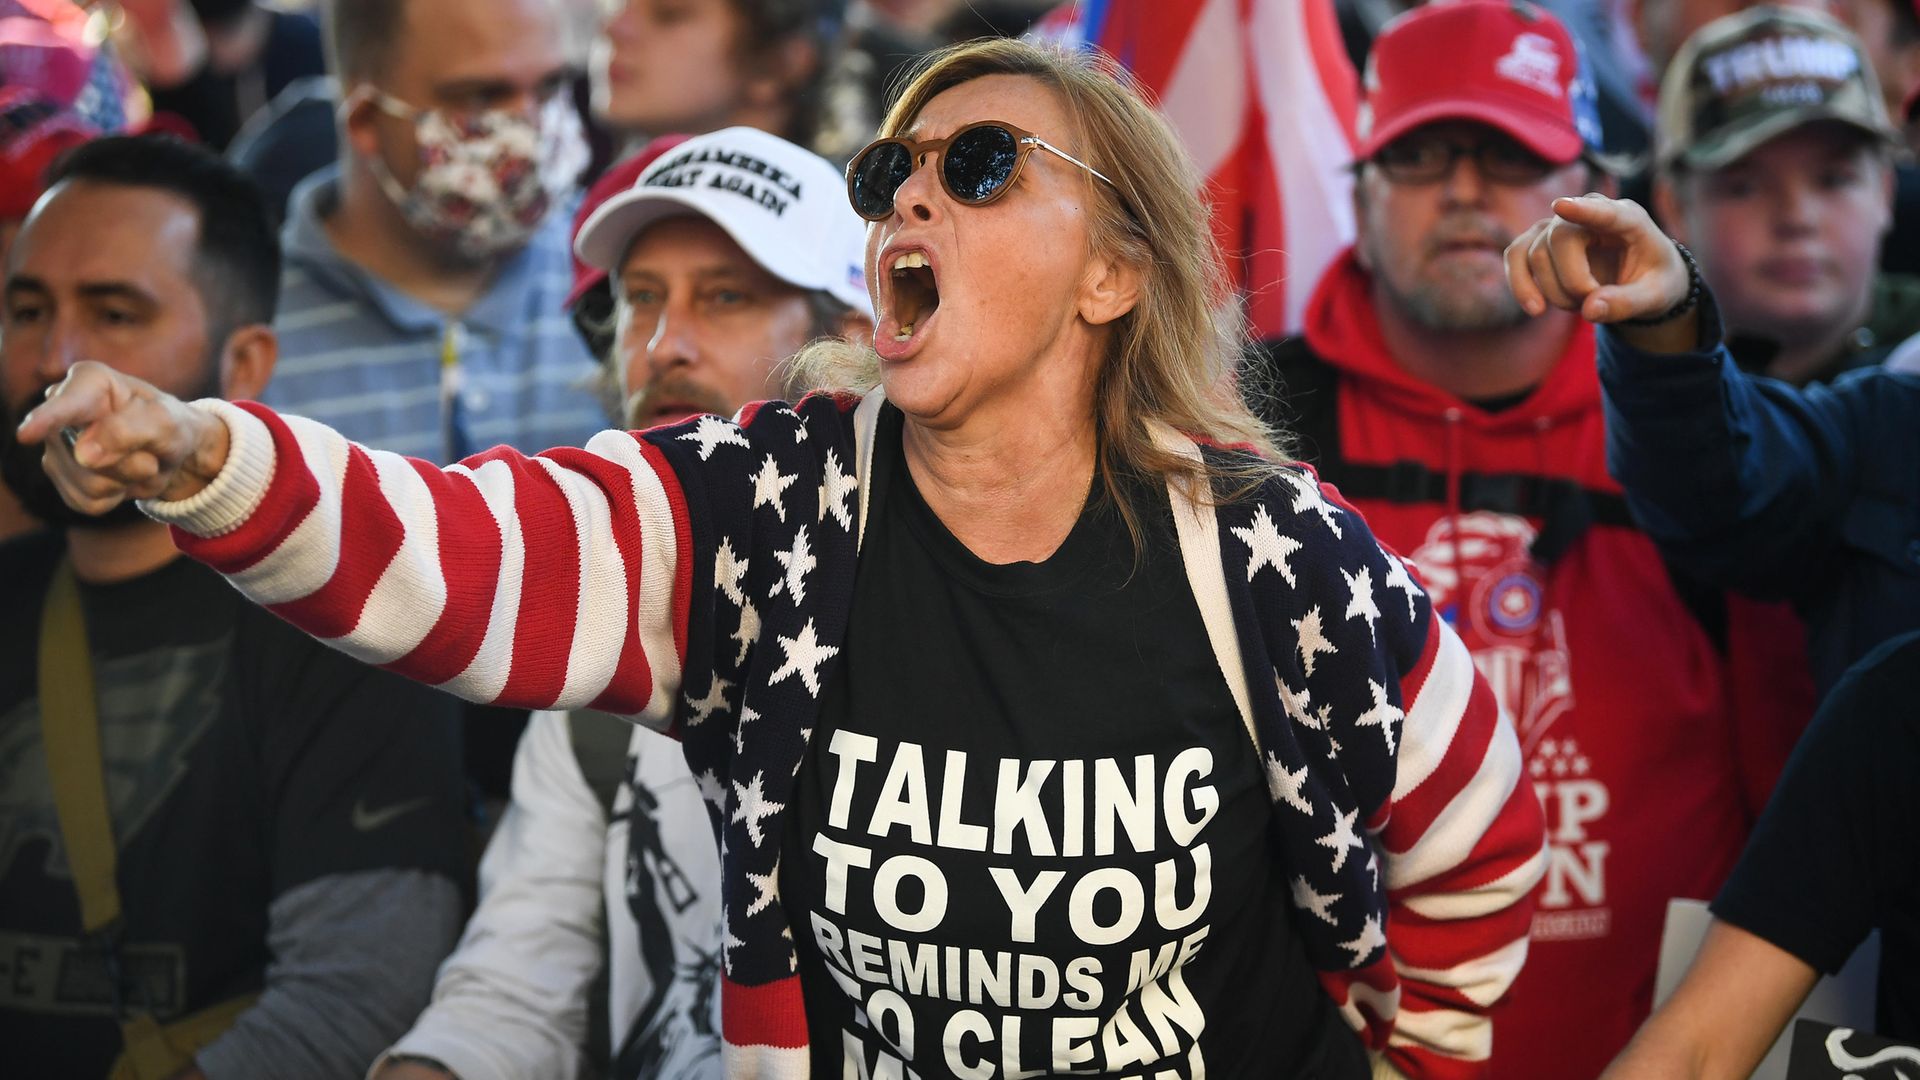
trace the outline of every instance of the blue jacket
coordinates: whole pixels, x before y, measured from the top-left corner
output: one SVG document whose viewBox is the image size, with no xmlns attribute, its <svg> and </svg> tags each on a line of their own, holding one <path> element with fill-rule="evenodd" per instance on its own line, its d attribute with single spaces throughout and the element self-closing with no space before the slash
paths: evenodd
<svg viewBox="0 0 1920 1080">
<path fill-rule="evenodd" d="M 1708 304 L 1701 337 L 1715 345 L 1677 356 L 1638 352 L 1610 331 L 1600 333 L 1598 363 L 1607 411 L 1607 461 L 1635 516 L 1673 561 L 1708 581 L 1765 599 L 1790 599 L 1808 622 L 1812 672 L 1823 693 L 1852 664 L 1891 636 L 1920 627 L 1920 377 L 1868 369 L 1848 374 L 1830 385 L 1801 388 L 1741 373 L 1720 341 L 1720 320 Z"/>
</svg>

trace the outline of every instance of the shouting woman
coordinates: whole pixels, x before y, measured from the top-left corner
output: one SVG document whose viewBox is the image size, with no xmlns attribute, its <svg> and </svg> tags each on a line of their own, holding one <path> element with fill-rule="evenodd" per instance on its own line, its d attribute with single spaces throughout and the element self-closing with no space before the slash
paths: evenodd
<svg viewBox="0 0 1920 1080">
<path fill-rule="evenodd" d="M 1193 170 L 1164 123 L 1105 65 L 1006 40 L 935 54 L 847 172 L 853 207 L 871 223 L 864 269 L 879 318 L 872 352 L 818 348 L 805 360 L 858 388 L 524 456 L 503 448 L 443 469 L 353 445 L 328 429 L 255 406 L 181 402 L 98 366 L 79 363 L 21 437 L 53 440 L 46 464 L 75 503 L 94 509 L 130 496 L 253 599 L 354 655 L 484 702 L 603 708 L 676 733 L 715 813 L 726 923 L 722 1012 L 730 1076 L 1467 1076 L 1489 1052 L 1489 1010 L 1521 966 L 1543 839 L 1540 808 L 1485 683 L 1401 560 L 1378 547 L 1360 518 L 1283 455 L 1222 379 L 1238 344 L 1216 321 L 1219 272 Z M 769 168 L 735 193 L 777 213 L 794 179 Z"/>
</svg>

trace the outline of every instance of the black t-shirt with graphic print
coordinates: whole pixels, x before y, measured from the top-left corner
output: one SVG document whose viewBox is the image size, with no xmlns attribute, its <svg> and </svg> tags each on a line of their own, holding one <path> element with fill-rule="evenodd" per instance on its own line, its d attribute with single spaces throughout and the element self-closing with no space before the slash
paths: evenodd
<svg viewBox="0 0 1920 1080">
<path fill-rule="evenodd" d="M 423 870 L 463 880 L 467 837 L 456 701 L 440 693 L 358 663 L 251 604 L 212 570 L 181 557 L 134 581 L 79 588 L 92 660 L 124 929 L 119 999 L 149 1009 L 164 1023 L 261 988 L 270 962 L 268 908 L 275 897 L 328 875 L 370 870 Z M 122 1046 L 105 954 L 82 938 L 79 905 L 55 806 L 43 740 L 37 669 L 41 605 L 64 544 L 49 532 L 0 544 L 0 1058 L 0 1074 L 39 1077 L 103 1077 Z"/>
<path fill-rule="evenodd" d="M 1290 926 L 1287 877 L 1270 844 L 1271 807 L 1248 734 L 1209 643 L 1180 556 L 1165 491 L 1133 484 L 1147 537 L 1137 567 L 1127 526 L 1098 488 L 1061 548 L 1043 563 L 988 564 L 974 556 L 938 521 L 915 488 L 900 451 L 901 416 L 887 407 L 877 435 L 870 504 L 842 670 L 828 684 L 783 841 L 780 892 L 796 935 L 815 1076 L 906 1076 L 996 1079 L 1062 1074 L 1180 1078 L 1365 1077 L 1366 1055 L 1320 986 Z"/>
</svg>

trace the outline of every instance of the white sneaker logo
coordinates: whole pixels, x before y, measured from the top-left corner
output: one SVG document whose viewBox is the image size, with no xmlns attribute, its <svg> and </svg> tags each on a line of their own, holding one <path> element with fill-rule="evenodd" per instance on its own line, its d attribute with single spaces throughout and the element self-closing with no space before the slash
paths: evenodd
<svg viewBox="0 0 1920 1080">
<path fill-rule="evenodd" d="M 1526 32 L 1515 37 L 1509 52 L 1496 61 L 1496 73 L 1506 79 L 1525 85 L 1556 98 L 1564 96 L 1559 74 L 1562 60 L 1552 39 L 1538 33 Z"/>
<path fill-rule="evenodd" d="M 374 810 L 367 809 L 364 798 L 356 801 L 352 809 L 351 823 L 354 830 L 361 832 L 374 831 L 411 812 L 427 805 L 432 800 L 429 795 Z"/>
</svg>

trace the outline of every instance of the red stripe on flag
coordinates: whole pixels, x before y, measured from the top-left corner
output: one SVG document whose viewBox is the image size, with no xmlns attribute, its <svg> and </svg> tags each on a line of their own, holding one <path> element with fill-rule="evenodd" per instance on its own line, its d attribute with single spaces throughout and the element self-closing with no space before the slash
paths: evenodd
<svg viewBox="0 0 1920 1080">
<path fill-rule="evenodd" d="M 1359 81 L 1342 37 L 1333 5 L 1324 0 L 1304 4 L 1302 18 L 1315 64 L 1321 93 L 1340 122 L 1347 143 L 1346 148 L 1349 158 L 1357 146 L 1356 129 L 1359 99 Z"/>
<path fill-rule="evenodd" d="M 1182 57 L 1205 1 L 1173 2 L 1166 0 L 1111 0 L 1096 45 L 1110 55 L 1128 64 L 1131 72 L 1149 90 L 1156 101 L 1165 90 Z"/>
</svg>

